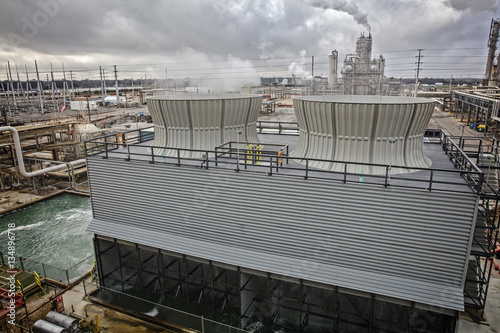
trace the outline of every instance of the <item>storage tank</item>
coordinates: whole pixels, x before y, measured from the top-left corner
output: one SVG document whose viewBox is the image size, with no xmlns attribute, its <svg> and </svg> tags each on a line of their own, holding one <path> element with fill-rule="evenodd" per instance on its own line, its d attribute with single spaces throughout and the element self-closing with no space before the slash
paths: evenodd
<svg viewBox="0 0 500 333">
<path fill-rule="evenodd" d="M 155 128 L 155 136 L 153 145 L 157 147 L 163 147 L 213 151 L 215 147 L 227 142 L 232 141 L 259 143 L 257 135 L 256 125 L 262 102 L 262 96 L 253 94 L 196 94 L 194 95 L 170 95 L 147 98 L 147 103 Z M 169 156 L 176 156 L 177 151 L 155 148 L 154 153 Z M 181 151 L 181 157 L 201 157 L 202 152 Z M 240 129 L 242 134 L 238 135 Z"/>
<path fill-rule="evenodd" d="M 34 323 L 32 331 L 35 333 L 69 333 L 69 331 L 63 327 L 57 325 L 52 323 L 45 320 L 39 320 Z"/>
<path fill-rule="evenodd" d="M 296 149 L 290 155 L 295 157 L 364 163 L 426 168 L 430 166 L 431 162 L 425 155 L 423 151 L 423 139 L 425 131 L 434 109 L 434 101 L 428 99 L 401 97 L 377 96 L 354 96 L 350 95 L 334 96 L 322 96 L 300 97 L 294 99 L 294 107 L 299 125 L 299 141 Z M 372 166 L 349 164 L 347 171 L 368 174 L 382 174 L 386 172 L 386 168 Z M 344 171 L 345 163 L 336 163 L 328 161 L 309 161 L 309 166 L 332 171 Z M 412 172 L 411 169 L 393 168 L 391 172 L 396 173 Z"/>
<path fill-rule="evenodd" d="M 78 320 L 75 318 L 53 311 L 51 311 L 46 315 L 45 320 L 52 323 L 65 328 L 69 330 L 69 332 L 74 332 L 78 327 Z"/>
</svg>

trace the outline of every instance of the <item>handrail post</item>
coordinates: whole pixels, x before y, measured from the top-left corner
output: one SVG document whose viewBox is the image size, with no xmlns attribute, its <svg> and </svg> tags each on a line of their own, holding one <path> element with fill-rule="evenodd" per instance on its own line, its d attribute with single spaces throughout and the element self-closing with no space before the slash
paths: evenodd
<svg viewBox="0 0 500 333">
<path fill-rule="evenodd" d="M 385 184 L 384 185 L 386 188 L 389 184 L 389 166 L 386 166 Z"/>
<path fill-rule="evenodd" d="M 482 191 L 482 186 L 484 179 L 484 173 L 480 172 L 482 173 L 479 173 L 479 178 L 477 188 L 477 194 L 480 194 Z"/>
<path fill-rule="evenodd" d="M 205 160 L 206 164 L 205 168 L 208 169 L 209 169 L 209 155 L 208 151 L 206 151 Z"/>
<path fill-rule="evenodd" d="M 153 164 L 155 163 L 154 156 L 154 148 L 152 145 L 151 150 L 151 163 Z"/>
<path fill-rule="evenodd" d="M 271 176 L 272 176 L 273 172 L 272 157 L 272 155 L 270 155 L 270 163 L 269 161 L 270 166 L 268 175 Z"/>
<path fill-rule="evenodd" d="M 430 172 L 430 177 L 428 191 L 430 192 L 432 190 L 433 174 L 433 169 L 431 169 Z"/>
<path fill-rule="evenodd" d="M 246 149 L 244 156 L 244 169 L 247 169 L 248 163 L 249 165 L 248 160 L 248 150 L 247 150 Z M 248 146 L 247 148 L 248 149 Z"/>
<path fill-rule="evenodd" d="M 218 147 L 215 147 L 215 165 L 217 168 L 218 164 Z"/>
<path fill-rule="evenodd" d="M 344 162 L 344 175 L 343 182 L 346 183 L 347 181 L 347 172 L 348 166 L 347 162 Z"/>
<path fill-rule="evenodd" d="M 105 140 L 105 158 L 108 159 L 108 146 L 107 137 Z"/>
<path fill-rule="evenodd" d="M 177 166 L 180 166 L 181 164 L 180 152 L 180 148 L 177 148 Z"/>
</svg>

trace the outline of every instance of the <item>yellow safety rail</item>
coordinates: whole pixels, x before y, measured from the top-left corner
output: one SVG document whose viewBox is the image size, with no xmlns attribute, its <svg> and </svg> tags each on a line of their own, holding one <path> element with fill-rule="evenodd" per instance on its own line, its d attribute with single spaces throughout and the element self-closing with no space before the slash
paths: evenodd
<svg viewBox="0 0 500 333">
<path fill-rule="evenodd" d="M 20 281 L 16 279 L 16 282 L 19 289 L 19 294 L 23 296 L 23 289 L 22 285 Z"/>
<path fill-rule="evenodd" d="M 261 155 L 262 145 L 256 145 L 251 144 L 247 145 L 247 149 L 250 149 L 246 151 L 247 160 L 247 164 L 260 164 L 262 159 Z"/>
<path fill-rule="evenodd" d="M 246 156 L 247 161 L 246 162 L 247 164 L 251 164 L 253 160 L 253 152 L 252 154 L 253 145 L 251 144 L 249 145 L 247 145 L 247 149 L 249 149 L 251 150 L 247 150 L 246 155 L 247 153 L 247 158 Z"/>
<path fill-rule="evenodd" d="M 98 314 L 95 314 L 95 319 L 96 325 L 95 323 L 96 329 L 97 330 L 95 331 L 100 332 L 100 330 L 98 318 Z"/>
<path fill-rule="evenodd" d="M 34 273 L 35 280 L 38 286 L 42 289 L 43 289 L 42 286 L 41 280 L 39 275 L 38 275 L 35 270 Z"/>
<path fill-rule="evenodd" d="M 284 150 L 280 150 L 278 153 L 279 159 L 278 157 L 278 162 L 281 166 L 283 162 L 283 160 L 282 156 L 283 156 L 285 152 Z"/>
<path fill-rule="evenodd" d="M 95 277 L 94 270 L 95 272 L 96 262 L 94 259 L 94 263 L 90 271 L 91 279 L 91 281 L 94 281 Z"/>
</svg>

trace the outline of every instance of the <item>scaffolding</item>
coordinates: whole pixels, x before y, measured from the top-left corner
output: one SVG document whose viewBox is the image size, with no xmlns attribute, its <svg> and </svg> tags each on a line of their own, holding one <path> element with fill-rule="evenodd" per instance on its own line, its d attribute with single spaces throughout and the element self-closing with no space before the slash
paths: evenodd
<svg viewBox="0 0 500 333">
<path fill-rule="evenodd" d="M 498 242 L 499 228 L 499 202 L 500 198 L 499 185 L 500 158 L 499 151 L 499 141 L 494 138 L 490 140 L 468 137 L 450 137 L 450 140 L 458 141 L 458 148 L 464 156 L 468 156 L 485 173 L 481 192 L 479 194 L 479 202 L 466 279 L 464 290 L 464 302 L 468 313 L 478 318 L 483 318 L 489 284 L 493 266 L 492 261 L 495 255 L 494 251 Z M 445 148 L 448 155 L 455 164 L 459 170 L 467 170 L 462 157 Z"/>
</svg>

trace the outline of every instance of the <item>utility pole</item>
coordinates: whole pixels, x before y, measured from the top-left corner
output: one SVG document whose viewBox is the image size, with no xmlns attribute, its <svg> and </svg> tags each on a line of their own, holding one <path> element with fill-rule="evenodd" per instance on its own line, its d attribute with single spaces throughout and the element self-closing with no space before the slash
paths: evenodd
<svg viewBox="0 0 500 333">
<path fill-rule="evenodd" d="M 102 104 L 104 107 L 105 99 L 104 85 L 103 81 L 102 68 L 103 67 L 99 66 L 100 76 L 101 89 L 102 99 Z"/>
<path fill-rule="evenodd" d="M 66 90 L 67 92 L 66 85 L 66 79 L 65 72 L 64 63 L 62 63 L 63 75 L 63 109 L 66 104 Z"/>
<path fill-rule="evenodd" d="M 12 75 L 9 61 L 7 62 L 8 66 L 8 73 L 10 77 L 9 81 L 10 85 L 10 91 L 12 92 L 14 105 L 15 110 L 17 110 L 17 102 L 14 90 L 12 79 Z M 12 114 L 9 115 L 12 116 Z"/>
<path fill-rule="evenodd" d="M 74 75 L 70 69 L 70 79 L 72 94 L 72 100 L 74 100 L 75 96 L 75 92 L 73 83 L 74 77 Z"/>
<path fill-rule="evenodd" d="M 418 56 L 416 56 L 417 60 L 416 65 L 417 63 L 416 76 L 414 97 L 417 97 L 418 84 L 419 78 L 419 74 L 421 69 L 420 66 L 422 64 L 421 59 L 423 57 L 421 54 L 421 53 L 423 49 L 418 49 Z"/>
<path fill-rule="evenodd" d="M 33 98 L 33 93 L 30 88 L 29 76 L 28 74 L 27 65 L 25 64 L 26 81 L 26 90 L 27 96 L 29 101 L 31 101 L 30 94 L 30 90 Z"/>
<path fill-rule="evenodd" d="M 311 65 L 311 73 L 312 73 L 311 75 L 313 79 L 314 77 L 314 56 L 312 56 Z"/>
<path fill-rule="evenodd" d="M 104 93 L 104 98 L 103 96 L 104 100 L 107 96 L 107 92 L 106 79 L 106 73 L 103 67 L 102 72 L 103 79 Z"/>
<path fill-rule="evenodd" d="M 21 90 L 23 95 L 25 102 L 26 100 L 26 95 L 22 86 L 20 79 L 18 68 L 17 64 L 14 66 L 16 67 L 17 83 L 17 88 L 18 98 L 20 98 L 20 92 Z"/>
<path fill-rule="evenodd" d="M 53 73 L 52 63 L 50 63 L 51 69 L 51 81 L 52 99 L 52 106 L 54 109 L 55 92 L 55 85 Z M 58 108 L 57 102 L 56 105 L 56 112 Z"/>
<path fill-rule="evenodd" d="M 7 82 L 6 84 L 7 88 L 6 92 L 7 108 L 9 112 L 9 116 L 13 116 L 12 115 L 10 104 L 10 94 L 9 81 L 9 77 L 8 73 L 7 66 L 5 66 L 5 70 L 7 77 Z M 6 119 L 7 121 L 7 116 Z"/>
<path fill-rule="evenodd" d="M 118 85 L 118 81 L 116 65 L 114 65 L 115 81 L 116 96 L 116 100 L 117 106 L 120 104 L 119 89 Z"/>
<path fill-rule="evenodd" d="M 312 56 L 311 65 L 311 77 L 312 75 L 311 84 L 311 93 L 312 95 L 316 95 L 315 87 L 314 74 L 314 56 Z"/>
<path fill-rule="evenodd" d="M 44 98 L 44 94 L 43 87 L 40 81 L 38 68 L 36 60 L 35 61 L 35 66 L 37 78 L 37 84 L 39 101 L 40 103 L 41 113 L 44 114 L 44 104 L 43 102 Z"/>
</svg>

